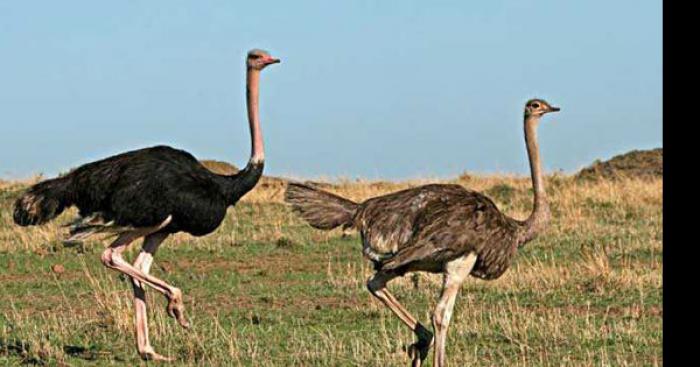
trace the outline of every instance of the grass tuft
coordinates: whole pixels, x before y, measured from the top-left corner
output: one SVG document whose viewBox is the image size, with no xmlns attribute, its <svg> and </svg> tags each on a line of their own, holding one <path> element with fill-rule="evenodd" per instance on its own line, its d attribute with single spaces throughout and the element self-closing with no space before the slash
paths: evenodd
<svg viewBox="0 0 700 367">
<path fill-rule="evenodd" d="M 182 233 L 168 239 L 155 258 L 151 273 L 181 288 L 192 330 L 183 330 L 166 314 L 166 299 L 151 288 L 147 291 L 151 340 L 158 353 L 178 357 L 173 366 L 275 366 L 298 365 L 331 366 L 402 366 L 408 363 L 405 347 L 414 341 L 413 335 L 395 316 L 367 292 L 365 284 L 373 269 L 362 257 L 357 233 L 339 230 L 318 232 L 302 222 L 283 204 L 284 181 L 271 178 L 244 197 L 212 235 L 195 238 Z M 448 359 L 452 365 L 495 366 L 660 366 L 662 349 L 662 178 L 625 178 L 588 180 L 557 174 L 546 177 L 553 218 L 547 233 L 521 249 L 513 266 L 498 280 L 487 282 L 473 279 L 466 282 L 458 298 L 449 334 Z M 130 281 L 103 267 L 98 259 L 105 243 L 94 239 L 77 246 L 60 242 L 65 229 L 59 226 L 76 214 L 72 208 L 47 226 L 22 228 L 12 224 L 12 202 L 30 182 L 4 182 L 0 182 L 0 321 L 0 365 L 29 364 L 55 366 L 111 365 L 124 366 L 144 365 L 135 352 Z M 464 175 L 450 180 L 417 180 L 400 182 L 349 180 L 321 182 L 324 188 L 357 201 L 428 182 L 454 183 L 489 194 L 504 212 L 521 220 L 530 213 L 532 197 L 529 177 Z M 388 288 L 413 314 L 429 326 L 430 313 L 436 304 L 442 278 L 428 274 L 412 274 L 391 282 Z M 125 255 L 134 258 L 138 245 Z"/>
</svg>

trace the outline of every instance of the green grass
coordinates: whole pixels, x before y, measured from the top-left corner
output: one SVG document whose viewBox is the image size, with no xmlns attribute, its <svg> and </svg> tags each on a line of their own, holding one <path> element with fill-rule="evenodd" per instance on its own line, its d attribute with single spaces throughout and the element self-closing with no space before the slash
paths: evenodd
<svg viewBox="0 0 700 367">
<path fill-rule="evenodd" d="M 403 347 L 413 342 L 413 334 L 364 289 L 372 269 L 361 256 L 358 235 L 342 236 L 340 230 L 327 233 L 313 230 L 298 220 L 279 200 L 240 202 L 216 232 L 200 239 L 181 234 L 167 240 L 156 256 L 151 273 L 182 289 L 192 330 L 183 330 L 165 312 L 166 301 L 154 290 L 148 289 L 149 315 L 151 340 L 157 352 L 179 358 L 173 365 L 328 366 L 402 366 L 410 364 Z M 471 279 L 464 286 L 458 299 L 448 340 L 447 356 L 451 365 L 499 366 L 506 365 L 538 366 L 563 365 L 606 366 L 661 365 L 662 271 L 661 181 L 628 181 L 609 183 L 580 183 L 561 177 L 552 195 L 554 219 L 548 233 L 521 249 L 514 266 L 500 279 L 489 282 Z M 60 241 L 61 223 L 69 219 L 69 212 L 47 227 L 18 228 L 11 223 L 11 203 L 23 185 L 8 185 L 0 189 L 0 365 L 38 364 L 52 366 L 147 365 L 136 356 L 131 305 L 131 286 L 128 279 L 104 268 L 98 259 L 105 243 L 93 239 L 82 246 L 65 247 Z M 389 284 L 389 288 L 408 309 L 429 326 L 430 314 L 439 294 L 440 277 L 422 274 L 414 277 L 409 275 Z M 494 185 L 470 177 L 469 186 L 493 187 L 500 207 L 519 217 L 528 209 L 527 180 L 504 179 Z M 65 269 L 59 274 L 51 270 L 58 263 Z M 132 259 L 138 246 L 127 254 Z"/>
</svg>

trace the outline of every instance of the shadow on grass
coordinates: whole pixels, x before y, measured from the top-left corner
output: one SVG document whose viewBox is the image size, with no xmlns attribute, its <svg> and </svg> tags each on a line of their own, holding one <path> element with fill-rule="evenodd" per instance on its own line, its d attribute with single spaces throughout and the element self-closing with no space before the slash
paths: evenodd
<svg viewBox="0 0 700 367">
<path fill-rule="evenodd" d="M 59 358 L 48 348 L 42 347 L 35 348 L 32 343 L 23 341 L 17 338 L 12 338 L 6 339 L 2 338 L 0 341 L 0 356 L 11 357 L 15 357 L 19 359 L 21 364 L 32 365 L 47 365 Z M 96 346 L 89 347 L 73 345 L 66 345 L 61 348 L 65 356 L 90 361 L 109 359 L 117 361 L 123 361 L 123 359 L 113 355 L 110 351 L 103 350 Z"/>
</svg>

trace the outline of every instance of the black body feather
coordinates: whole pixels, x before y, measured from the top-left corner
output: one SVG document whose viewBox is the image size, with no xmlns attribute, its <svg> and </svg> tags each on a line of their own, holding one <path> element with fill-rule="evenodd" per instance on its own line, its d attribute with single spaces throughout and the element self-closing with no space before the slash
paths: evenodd
<svg viewBox="0 0 700 367">
<path fill-rule="evenodd" d="M 38 183 L 15 202 L 14 221 L 20 225 L 42 224 L 58 215 L 65 208 L 75 204 L 83 218 L 99 213 L 101 217 L 117 226 L 132 227 L 146 227 L 158 225 L 172 214 L 172 221 L 161 232 L 173 233 L 183 231 L 196 236 L 202 236 L 215 230 L 221 223 L 228 207 L 235 204 L 241 197 L 255 186 L 262 174 L 264 163 L 249 163 L 245 169 L 232 176 L 219 175 L 207 170 L 191 153 L 165 146 L 156 146 L 123 153 L 81 166 L 62 177 Z"/>
</svg>

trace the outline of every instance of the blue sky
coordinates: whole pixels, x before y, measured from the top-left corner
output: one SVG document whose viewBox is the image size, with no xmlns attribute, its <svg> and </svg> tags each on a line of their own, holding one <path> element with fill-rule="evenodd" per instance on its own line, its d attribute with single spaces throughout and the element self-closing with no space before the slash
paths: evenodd
<svg viewBox="0 0 700 367">
<path fill-rule="evenodd" d="M 527 174 L 528 168 L 522 132 L 522 110 L 525 100 L 537 96 L 563 108 L 560 113 L 546 118 L 540 125 L 540 143 L 545 170 L 571 172 L 595 160 L 630 150 L 659 147 L 662 143 L 662 1 L 527 1 L 271 1 L 124 1 L 0 2 L 0 177 L 23 178 L 40 172 L 50 176 L 86 162 L 128 150 L 162 143 L 185 149 L 199 157 L 245 164 L 250 148 L 244 104 L 244 58 L 248 48 L 264 48 L 284 61 L 267 69 L 261 79 L 261 113 L 269 174 L 302 177 L 361 177 L 374 178 L 447 177 L 467 172 Z"/>
</svg>

